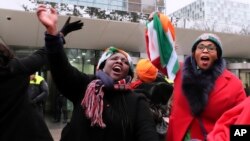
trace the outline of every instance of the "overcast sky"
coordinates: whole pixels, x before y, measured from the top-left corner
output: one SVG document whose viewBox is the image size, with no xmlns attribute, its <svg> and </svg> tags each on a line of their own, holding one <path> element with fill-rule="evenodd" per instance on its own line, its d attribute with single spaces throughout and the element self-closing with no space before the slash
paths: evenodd
<svg viewBox="0 0 250 141">
<path fill-rule="evenodd" d="M 167 5 L 167 14 L 171 13 L 177 10 L 178 9 L 179 9 L 193 2 L 194 1 L 196 0 L 168 0 L 166 1 Z"/>
</svg>

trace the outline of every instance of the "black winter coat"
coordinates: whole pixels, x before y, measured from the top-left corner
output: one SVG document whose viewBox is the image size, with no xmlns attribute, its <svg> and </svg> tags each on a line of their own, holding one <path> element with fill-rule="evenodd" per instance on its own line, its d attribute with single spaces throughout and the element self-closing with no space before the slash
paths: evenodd
<svg viewBox="0 0 250 141">
<path fill-rule="evenodd" d="M 49 64 L 54 81 L 59 91 L 72 102 L 74 106 L 71 121 L 66 126 L 63 130 L 61 136 L 61 141 L 158 141 L 158 136 L 155 129 L 155 124 L 153 120 L 152 115 L 149 110 L 149 106 L 144 97 L 134 94 L 130 91 L 125 92 L 121 93 L 116 91 L 105 91 L 104 98 L 104 105 L 103 118 L 106 128 L 102 129 L 98 127 L 90 127 L 90 120 L 86 118 L 83 108 L 81 106 L 81 102 L 83 98 L 88 84 L 94 79 L 85 74 L 80 72 L 75 68 L 70 65 L 65 54 L 63 50 L 62 43 L 60 40 L 60 37 L 56 36 L 46 35 L 46 47 L 48 51 L 48 56 Z M 123 113 L 127 113 L 130 122 L 131 128 L 127 128 L 123 129 L 124 125 L 121 124 L 121 120 L 118 115 L 121 111 L 118 112 L 115 111 L 116 107 L 114 106 L 117 101 L 121 100 L 121 99 L 125 101 L 125 107 L 126 111 L 122 111 Z"/>
<path fill-rule="evenodd" d="M 19 59 L 16 58 L 11 60 L 7 66 L 0 66 L 0 132 L 0 141 L 53 141 L 52 137 L 44 121 L 38 114 L 30 102 L 28 98 L 27 91 L 26 93 L 29 83 L 29 75 L 33 73 L 41 67 L 45 63 L 46 59 L 46 52 L 43 48 L 33 54 L 25 58 Z"/>
</svg>

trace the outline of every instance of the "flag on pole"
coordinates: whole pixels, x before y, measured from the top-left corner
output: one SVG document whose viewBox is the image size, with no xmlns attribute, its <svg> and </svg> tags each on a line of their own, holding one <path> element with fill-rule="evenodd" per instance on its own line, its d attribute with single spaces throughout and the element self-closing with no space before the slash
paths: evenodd
<svg viewBox="0 0 250 141">
<path fill-rule="evenodd" d="M 175 76 L 179 69 L 179 64 L 177 54 L 175 50 L 175 32 L 174 27 L 168 17 L 160 13 L 155 13 L 153 17 L 153 20 L 148 23 L 147 22 L 146 37 L 146 42 L 147 48 L 146 48 L 148 56 L 152 63 L 162 72 L 166 75 L 167 75 L 170 80 L 174 80 Z"/>
</svg>

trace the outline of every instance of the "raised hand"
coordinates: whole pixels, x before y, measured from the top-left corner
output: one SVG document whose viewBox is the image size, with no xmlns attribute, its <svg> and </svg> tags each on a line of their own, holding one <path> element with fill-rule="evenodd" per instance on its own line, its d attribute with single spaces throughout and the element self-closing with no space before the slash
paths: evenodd
<svg viewBox="0 0 250 141">
<path fill-rule="evenodd" d="M 149 15 L 148 20 L 150 21 L 154 20 L 153 19 L 154 14 L 157 13 L 159 17 L 159 12 L 153 12 Z"/>
<path fill-rule="evenodd" d="M 40 22 L 46 27 L 47 31 L 48 34 L 55 35 L 58 33 L 57 28 L 57 24 L 58 18 L 57 11 L 53 8 L 46 8 L 46 5 L 39 5 L 37 9 L 37 16 Z"/>
<path fill-rule="evenodd" d="M 61 30 L 61 33 L 65 36 L 69 33 L 76 30 L 82 29 L 83 24 L 84 25 L 82 21 L 81 20 L 75 21 L 71 23 L 70 22 L 71 17 L 68 17 L 68 18 Z"/>
</svg>

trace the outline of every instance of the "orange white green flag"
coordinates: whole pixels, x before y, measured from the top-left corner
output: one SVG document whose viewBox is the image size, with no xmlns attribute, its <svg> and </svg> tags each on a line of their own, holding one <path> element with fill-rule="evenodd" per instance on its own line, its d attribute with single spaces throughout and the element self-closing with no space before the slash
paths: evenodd
<svg viewBox="0 0 250 141">
<path fill-rule="evenodd" d="M 179 66 L 178 58 L 177 54 L 175 50 L 175 32 L 174 27 L 168 17 L 160 13 L 155 13 L 152 20 L 151 21 L 147 23 L 146 34 L 146 42 L 147 48 L 146 48 L 148 56 L 152 63 L 162 72 L 167 75 L 170 80 L 174 80 L 176 74 L 180 67 Z"/>
</svg>

